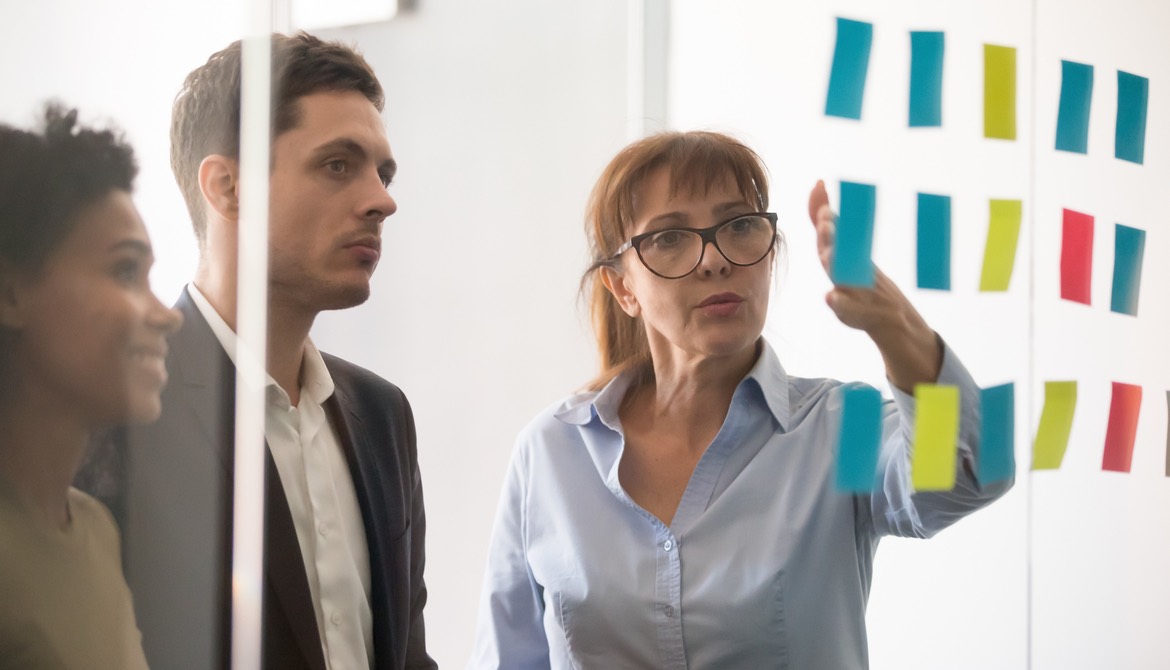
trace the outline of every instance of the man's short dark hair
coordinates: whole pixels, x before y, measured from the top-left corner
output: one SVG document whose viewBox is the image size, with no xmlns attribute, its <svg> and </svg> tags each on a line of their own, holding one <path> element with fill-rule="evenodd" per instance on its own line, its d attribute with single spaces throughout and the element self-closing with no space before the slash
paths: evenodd
<svg viewBox="0 0 1170 670">
<path fill-rule="evenodd" d="M 191 216 L 197 238 L 203 240 L 206 212 L 198 180 L 199 166 L 205 157 L 215 154 L 238 159 L 240 138 L 241 78 L 241 41 L 236 41 L 223 50 L 212 55 L 206 63 L 189 74 L 174 102 L 171 129 L 171 165 Z M 272 34 L 272 137 L 294 128 L 300 122 L 298 100 L 313 93 L 331 91 L 360 91 L 380 113 L 384 105 L 383 90 L 367 61 L 352 48 L 339 42 L 328 42 L 304 32 L 291 36 Z"/>
<path fill-rule="evenodd" d="M 120 133 L 109 129 L 99 130 L 78 126 L 78 110 L 65 108 L 57 102 L 45 105 L 42 128 L 38 131 L 27 131 L 0 123 L 0 259 L 16 267 L 37 269 L 73 228 L 79 210 L 116 190 L 131 191 L 137 168 L 132 149 L 123 139 Z"/>
</svg>

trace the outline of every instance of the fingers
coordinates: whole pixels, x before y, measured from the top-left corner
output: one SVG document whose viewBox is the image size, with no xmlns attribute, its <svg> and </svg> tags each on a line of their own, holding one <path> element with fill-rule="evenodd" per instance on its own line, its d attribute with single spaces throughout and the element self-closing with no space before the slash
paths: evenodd
<svg viewBox="0 0 1170 670">
<path fill-rule="evenodd" d="M 829 206 L 829 200 L 823 179 L 818 181 L 810 193 L 809 200 L 809 212 L 810 220 L 815 224 L 817 223 L 823 208 Z"/>
</svg>

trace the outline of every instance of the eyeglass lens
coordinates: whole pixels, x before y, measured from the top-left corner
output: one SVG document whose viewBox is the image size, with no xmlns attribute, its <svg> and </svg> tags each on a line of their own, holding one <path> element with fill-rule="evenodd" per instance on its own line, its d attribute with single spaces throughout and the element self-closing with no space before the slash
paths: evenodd
<svg viewBox="0 0 1170 670">
<path fill-rule="evenodd" d="M 704 245 L 703 237 L 700 232 L 680 229 L 667 229 L 643 238 L 638 246 L 638 252 L 644 264 L 655 273 L 668 278 L 682 277 L 692 271 L 701 261 Z M 737 218 L 723 224 L 714 232 L 715 245 L 729 262 L 741 266 L 752 265 L 765 257 L 772 245 L 774 233 L 770 220 L 763 216 L 752 215 Z"/>
</svg>

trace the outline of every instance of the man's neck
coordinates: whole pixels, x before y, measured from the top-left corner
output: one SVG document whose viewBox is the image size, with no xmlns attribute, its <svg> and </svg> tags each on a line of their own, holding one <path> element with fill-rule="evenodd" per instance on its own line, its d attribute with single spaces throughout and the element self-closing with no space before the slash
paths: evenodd
<svg viewBox="0 0 1170 670">
<path fill-rule="evenodd" d="M 299 403 L 300 377 L 306 345 L 316 314 L 297 307 L 285 304 L 269 295 L 266 347 L 267 372 L 288 395 L 293 406 Z M 238 332 L 237 310 L 238 306 L 235 284 L 216 277 L 212 273 L 199 272 L 193 282 L 213 308 L 234 332 Z"/>
</svg>

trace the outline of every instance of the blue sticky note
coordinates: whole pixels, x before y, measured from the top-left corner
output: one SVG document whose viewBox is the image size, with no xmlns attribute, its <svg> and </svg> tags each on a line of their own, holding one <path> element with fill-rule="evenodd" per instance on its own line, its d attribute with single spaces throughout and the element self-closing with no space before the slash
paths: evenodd
<svg viewBox="0 0 1170 670">
<path fill-rule="evenodd" d="M 1115 230 L 1115 255 L 1112 290 L 1111 311 L 1136 316 L 1140 291 L 1141 273 L 1146 232 L 1143 230 L 1117 224 Z"/>
<path fill-rule="evenodd" d="M 881 415 L 882 399 L 879 390 L 865 385 L 843 386 L 843 408 L 838 445 L 837 477 L 836 482 L 838 490 L 856 493 L 870 492 L 874 489 L 881 438 Z"/>
<path fill-rule="evenodd" d="M 987 484 L 1014 476 L 1015 470 L 1014 447 L 1014 384 L 1009 383 L 993 387 L 981 389 L 981 435 L 977 468 L 977 480 L 982 484 Z"/>
<path fill-rule="evenodd" d="M 918 287 L 926 289 L 950 290 L 951 224 L 951 200 L 949 196 L 918 193 L 917 225 L 917 265 Z"/>
<path fill-rule="evenodd" d="M 1094 73 L 1094 66 L 1062 60 L 1062 79 L 1059 106 L 1055 149 L 1083 154 L 1087 153 L 1088 132 Z"/>
<path fill-rule="evenodd" d="M 1142 165 L 1144 159 L 1144 144 L 1146 128 L 1148 96 L 1148 78 L 1118 70 L 1118 98 L 1115 143 L 1115 157 Z"/>
<path fill-rule="evenodd" d="M 945 34 L 941 32 L 925 32 L 915 31 L 911 34 L 911 61 L 909 123 L 910 127 L 936 127 L 942 125 L 942 89 Z"/>
<path fill-rule="evenodd" d="M 840 185 L 840 213 L 837 223 L 835 245 L 831 266 L 831 279 L 835 284 L 862 287 L 872 287 L 874 283 L 874 273 L 871 253 L 874 233 L 874 216 L 876 200 L 876 188 L 872 185 L 842 181 Z"/>
<path fill-rule="evenodd" d="M 854 119 L 861 119 L 862 103 L 872 39 L 873 28 L 871 23 L 837 18 L 837 38 L 831 71 L 825 111 L 825 115 Z"/>
</svg>

